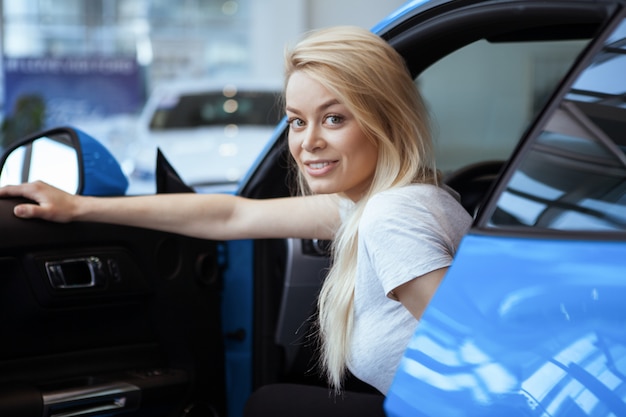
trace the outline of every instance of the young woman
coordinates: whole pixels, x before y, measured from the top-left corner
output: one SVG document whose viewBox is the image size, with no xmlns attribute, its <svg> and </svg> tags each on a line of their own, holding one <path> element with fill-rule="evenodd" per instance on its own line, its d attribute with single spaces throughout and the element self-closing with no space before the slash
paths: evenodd
<svg viewBox="0 0 626 417">
<path fill-rule="evenodd" d="M 326 239 L 334 241 L 333 264 L 320 294 L 318 331 L 320 342 L 321 366 L 332 389 L 340 393 L 347 371 L 386 394 L 402 354 L 423 312 L 450 264 L 460 241 L 472 221 L 449 190 L 439 184 L 424 105 L 400 55 L 381 38 L 365 30 L 351 27 L 337 27 L 313 32 L 286 54 L 285 95 L 289 148 L 297 167 L 302 196 L 263 200 L 252 200 L 230 195 L 164 195 L 117 198 L 98 198 L 69 195 L 39 182 L 0 189 L 0 196 L 24 196 L 39 203 L 16 205 L 15 215 L 24 218 L 41 218 L 57 222 L 94 221 L 139 226 L 211 239 L 267 238 L 285 237 Z M 327 406 L 341 407 L 339 398 L 328 400 L 328 391 L 324 390 Z M 250 412 L 261 406 L 257 394 L 248 408 Z M 301 394 L 308 388 L 290 388 Z M 291 395 L 276 395 L 284 400 Z M 272 396 L 265 390 L 266 399 Z"/>
</svg>

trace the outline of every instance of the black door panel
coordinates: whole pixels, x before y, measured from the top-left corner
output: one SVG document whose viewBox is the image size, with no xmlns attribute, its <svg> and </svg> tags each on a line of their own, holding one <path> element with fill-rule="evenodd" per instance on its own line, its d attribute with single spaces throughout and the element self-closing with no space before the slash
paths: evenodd
<svg viewBox="0 0 626 417">
<path fill-rule="evenodd" d="M 57 224 L 38 220 L 21 220 L 13 216 L 12 210 L 17 201 L 1 199 L 0 204 L 0 384 L 0 415 L 21 416 L 61 415 L 75 413 L 86 415 L 115 415 L 124 411 L 127 416 L 177 416 L 183 408 L 195 406 L 225 414 L 224 361 L 220 298 L 221 285 L 217 253 L 218 243 L 136 228 L 92 223 Z"/>
</svg>

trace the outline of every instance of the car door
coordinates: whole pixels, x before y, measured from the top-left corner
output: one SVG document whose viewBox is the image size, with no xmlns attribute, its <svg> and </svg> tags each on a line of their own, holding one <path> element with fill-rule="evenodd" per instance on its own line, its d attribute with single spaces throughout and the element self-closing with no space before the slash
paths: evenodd
<svg viewBox="0 0 626 417">
<path fill-rule="evenodd" d="M 126 416 L 209 416 L 226 414 L 223 337 L 221 323 L 221 283 L 218 243 L 136 228 L 83 222 L 60 224 L 36 220 L 20 220 L 13 215 L 13 208 L 20 200 L 6 197 L 0 203 L 0 415 L 13 417 Z M 66 172 L 64 176 L 78 176 L 81 188 L 96 191 L 100 170 L 96 161 L 105 159 L 106 151 L 98 147 L 88 158 L 80 144 L 79 133 L 72 129 L 61 128 L 45 133 L 52 139 L 63 137 L 78 153 L 78 162 L 73 168 L 92 172 Z M 55 171 L 61 168 L 54 154 L 47 153 Z M 34 158 L 31 170 L 41 165 Z"/>
<path fill-rule="evenodd" d="M 386 409 L 390 416 L 475 416 L 616 416 L 626 414 L 624 355 L 626 351 L 624 293 L 626 238 L 626 112 L 624 97 L 626 89 L 626 13 L 622 4 L 616 5 L 612 18 L 566 79 L 561 89 L 528 131 L 460 247 L 453 264 L 410 343 L 387 400 Z"/>
</svg>

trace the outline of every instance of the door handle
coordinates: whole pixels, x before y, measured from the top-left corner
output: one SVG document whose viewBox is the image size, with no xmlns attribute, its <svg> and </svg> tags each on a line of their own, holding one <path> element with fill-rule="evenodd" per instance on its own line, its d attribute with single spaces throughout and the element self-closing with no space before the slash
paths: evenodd
<svg viewBox="0 0 626 417">
<path fill-rule="evenodd" d="M 46 261 L 45 268 L 51 286 L 55 289 L 69 289 L 90 288 L 103 285 L 106 277 L 102 261 L 97 256 L 90 256 L 86 257 L 76 258 L 53 261 Z"/>
<path fill-rule="evenodd" d="M 140 404 L 141 393 L 139 387 L 125 382 L 111 382 L 92 386 L 78 387 L 43 393 L 44 417 L 70 417 L 91 416 L 97 413 L 103 413 L 108 416 L 115 415 L 138 409 Z"/>
</svg>

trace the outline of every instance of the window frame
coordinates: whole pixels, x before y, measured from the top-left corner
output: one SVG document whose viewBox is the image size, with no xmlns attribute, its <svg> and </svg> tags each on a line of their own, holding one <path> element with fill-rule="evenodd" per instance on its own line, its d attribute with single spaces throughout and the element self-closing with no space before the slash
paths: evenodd
<svg viewBox="0 0 626 417">
<path fill-rule="evenodd" d="M 592 62 L 595 57 L 603 48 L 607 39 L 626 17 L 626 9 L 621 9 L 614 12 L 611 17 L 601 28 L 602 34 L 594 39 L 585 49 L 578 60 L 570 70 L 544 109 L 539 115 L 522 138 L 502 173 L 493 186 L 485 203 L 476 218 L 472 228 L 472 233 L 484 235 L 501 235 L 522 237 L 526 236 L 536 238 L 557 238 L 614 241 L 621 241 L 626 240 L 626 231 L 562 230 L 543 228 L 503 226 L 496 227 L 489 225 L 489 221 L 497 207 L 499 200 L 519 167 L 533 147 L 545 127 L 560 108 L 566 96 L 572 91 L 572 87 L 576 81 Z"/>
</svg>

